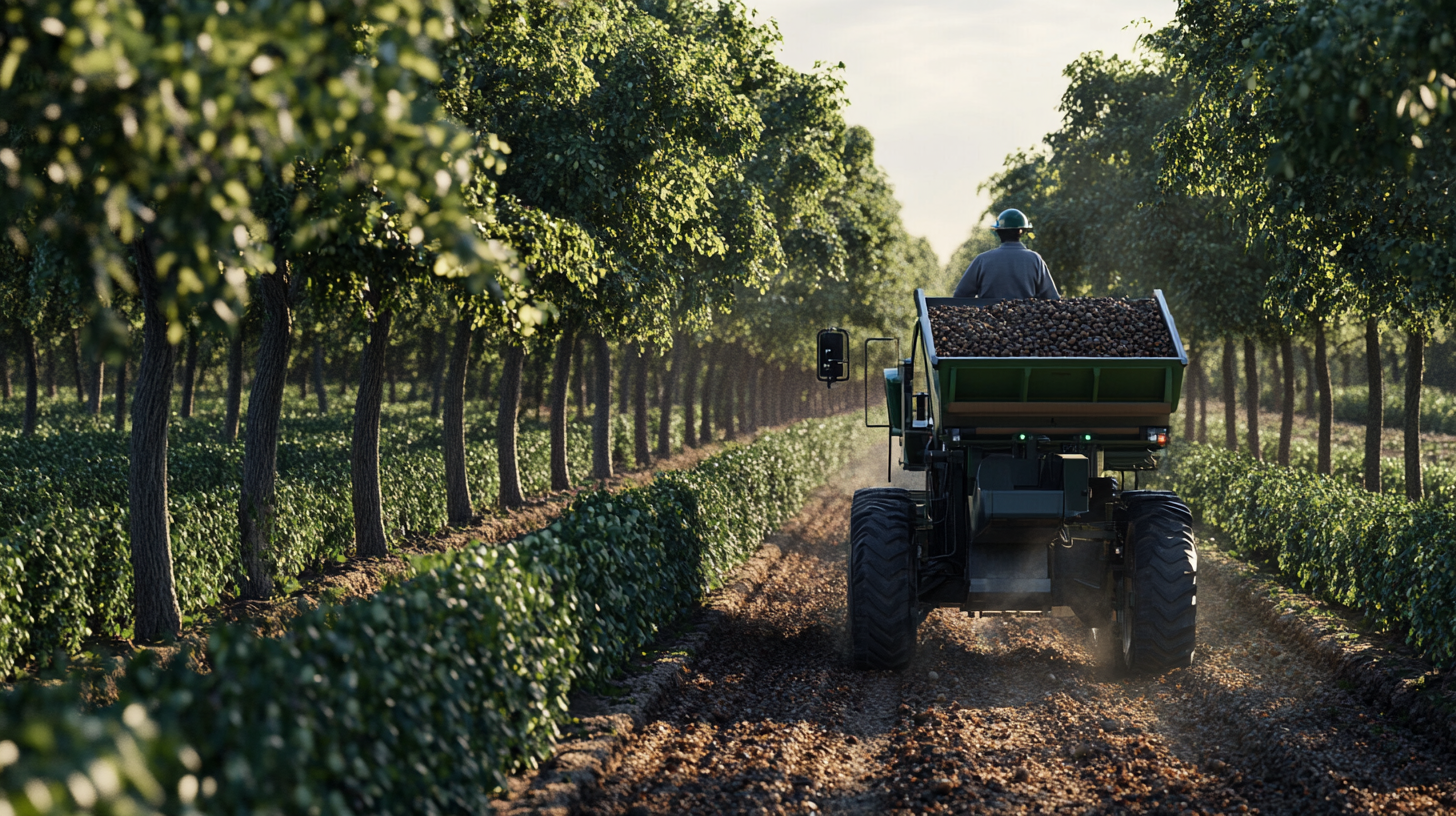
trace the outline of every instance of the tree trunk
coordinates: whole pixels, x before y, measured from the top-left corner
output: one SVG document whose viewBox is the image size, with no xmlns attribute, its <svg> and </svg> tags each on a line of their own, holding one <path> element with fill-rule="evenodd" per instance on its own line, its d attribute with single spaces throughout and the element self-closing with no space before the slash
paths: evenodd
<svg viewBox="0 0 1456 816">
<path fill-rule="evenodd" d="M 39 363 L 34 335 L 27 329 L 22 330 L 26 386 L 25 404 L 22 425 L 22 436 L 33 436 L 37 423 L 39 387 Z"/>
<path fill-rule="evenodd" d="M 776 365 L 771 363 L 768 367 L 768 378 L 766 388 L 766 398 L 768 402 L 768 424 L 775 427 L 783 424 L 783 401 L 781 392 L 782 382 L 782 370 Z M 887 418 L 888 422 L 888 404 L 886 404 Z"/>
<path fill-rule="evenodd" d="M 728 348 L 726 358 L 722 361 L 717 390 L 718 400 L 715 406 L 715 420 L 717 425 L 723 429 L 725 441 L 734 440 L 738 435 L 738 428 L 736 412 L 736 403 L 738 387 L 742 379 L 741 357 L 736 348 Z"/>
<path fill-rule="evenodd" d="M 288 295 L 287 264 L 280 260 L 277 271 L 259 276 L 258 285 L 263 317 L 252 387 L 249 394 L 238 514 L 243 572 L 240 588 L 244 600 L 262 600 L 271 597 L 273 590 L 273 548 L 277 511 L 276 503 L 277 453 L 281 412 L 287 380 L 292 331 L 292 317 Z"/>
<path fill-rule="evenodd" d="M 421 392 L 424 387 L 423 383 L 428 382 L 430 373 L 433 369 L 433 333 L 429 330 L 421 327 L 416 366 L 410 379 L 410 389 L 406 401 L 411 402 L 421 399 Z"/>
<path fill-rule="evenodd" d="M 498 469 L 500 486 L 498 502 L 501 507 L 509 509 L 523 506 L 525 501 L 520 479 L 517 448 L 518 426 L 522 388 L 522 375 L 526 361 L 524 348 L 518 345 L 519 341 L 513 338 L 502 344 L 502 372 L 499 393 L 497 428 L 496 427 Z"/>
<path fill-rule="evenodd" d="M 1222 364 L 1222 387 L 1224 407 L 1226 447 L 1231 451 L 1238 451 L 1236 416 L 1235 344 L 1231 337 L 1225 337 Z"/>
<path fill-rule="evenodd" d="M 447 523 L 453 527 L 463 527 L 470 523 L 473 516 L 473 507 L 468 483 L 464 421 L 465 390 L 473 332 L 470 319 L 463 314 L 457 321 L 453 346 L 450 354 L 448 373 L 444 381 L 443 406 L 444 419 L 442 433 L 447 499 Z"/>
<path fill-rule="evenodd" d="M 243 328 L 240 321 L 229 340 L 226 403 L 225 417 L 223 427 L 223 440 L 230 445 L 237 439 L 241 403 L 243 355 Z"/>
<path fill-rule="evenodd" d="M 100 358 L 93 355 L 91 367 L 91 386 L 89 393 L 88 414 L 93 417 L 100 417 L 101 408 L 105 383 L 105 363 Z"/>
<path fill-rule="evenodd" d="M 568 399 L 572 384 L 571 380 L 573 355 L 579 344 L 574 327 L 568 322 L 563 327 L 552 364 L 552 378 L 550 398 L 551 490 L 565 490 L 571 487 L 568 451 Z"/>
<path fill-rule="evenodd" d="M 168 509 L 167 454 L 175 350 L 168 339 L 168 326 L 159 304 L 159 283 L 152 251 L 144 238 L 133 243 L 136 266 L 136 275 L 144 310 L 144 341 L 132 408 L 132 427 L 129 449 L 129 492 L 131 563 L 133 569 L 134 635 L 144 643 L 179 632 L 181 622 L 173 573 Z"/>
<path fill-rule="evenodd" d="M 684 449 L 695 448 L 698 444 L 696 418 L 696 398 L 695 387 L 698 375 L 697 368 L 700 358 L 700 351 L 692 335 L 686 335 L 684 341 L 687 345 L 685 359 L 679 379 L 681 386 L 681 401 L 684 413 L 683 442 Z"/>
<path fill-rule="evenodd" d="M 211 339 L 201 342 L 194 387 L 194 399 L 206 389 L 207 380 L 209 369 Z"/>
<path fill-rule="evenodd" d="M 47 397 L 52 400 L 56 399 L 58 392 L 56 351 L 51 344 L 47 343 L 44 358 L 44 372 Z"/>
<path fill-rule="evenodd" d="M 585 401 L 582 407 L 592 413 L 583 413 L 579 415 L 579 419 L 588 419 L 594 416 L 594 403 L 595 397 L 598 392 L 596 380 L 595 342 L 589 346 L 581 339 L 579 334 L 579 341 L 582 345 L 577 354 L 578 365 L 582 378 L 582 384 L 585 389 Z M 591 352 L 589 361 L 588 352 Z"/>
<path fill-rule="evenodd" d="M 573 332 L 573 341 L 572 356 L 574 363 L 572 371 L 570 388 L 576 402 L 576 421 L 580 422 L 586 420 L 589 400 L 587 387 L 585 347 L 583 338 L 579 332 Z"/>
<path fill-rule="evenodd" d="M 1281 387 L 1283 380 L 1283 374 L 1279 357 L 1281 350 L 1270 347 L 1270 364 L 1269 371 L 1272 378 L 1270 383 L 1273 387 L 1272 398 L 1272 408 L 1274 412 L 1283 413 L 1283 405 L 1284 393 Z"/>
<path fill-rule="evenodd" d="M 7 402 L 13 397 L 13 389 L 8 350 L 0 349 L 0 398 Z"/>
<path fill-rule="evenodd" d="M 338 396 L 341 400 L 347 397 L 348 369 L 350 363 L 348 349 L 341 349 L 339 355 L 340 358 L 339 367 L 341 374 L 339 379 Z"/>
<path fill-rule="evenodd" d="M 370 324 L 370 336 L 363 352 L 351 440 L 351 493 L 357 556 L 363 557 L 387 557 L 388 551 L 384 523 L 379 465 L 380 426 L 385 366 L 392 312 L 380 308 L 381 298 L 377 290 L 372 289 L 365 295 L 374 316 Z"/>
<path fill-rule="evenodd" d="M 1324 326 L 1321 322 L 1316 329 L 1315 372 L 1319 396 L 1318 458 L 1317 471 L 1328 476 L 1332 473 L 1332 457 L 1331 448 L 1333 417 L 1332 388 L 1328 363 L 1327 340 Z"/>
<path fill-rule="evenodd" d="M 1281 339 L 1280 352 L 1282 360 L 1283 392 L 1281 403 L 1281 418 L 1278 454 L 1278 465 L 1288 466 L 1290 462 L 1292 430 L 1295 410 L 1296 384 L 1294 364 L 1293 338 L 1287 335 Z"/>
<path fill-rule="evenodd" d="M 753 434 L 759 425 L 757 412 L 758 380 L 760 373 L 760 365 L 755 357 L 748 355 L 744 361 L 745 374 L 743 384 L 743 402 L 740 412 L 740 429 L 743 434 Z"/>
<path fill-rule="evenodd" d="M 780 424 L 785 425 L 791 423 L 794 418 L 789 382 L 789 368 L 780 368 L 776 378 L 776 389 L 778 393 Z"/>
<path fill-rule="evenodd" d="M 1404 429 L 1404 455 L 1406 495 L 1410 501 L 1420 501 L 1423 496 L 1423 481 L 1421 452 L 1420 423 L 1425 337 L 1418 331 L 1411 331 L 1408 336 L 1405 372 Z"/>
<path fill-rule="evenodd" d="M 1256 345 L 1252 337 L 1245 337 L 1244 342 L 1244 364 L 1246 383 L 1246 394 L 1247 440 L 1251 455 L 1256 459 L 1263 460 L 1259 434 L 1260 387 Z"/>
<path fill-rule="evenodd" d="M 770 387 L 773 382 L 773 375 L 769 369 L 769 365 L 760 359 L 757 368 L 760 372 L 753 381 L 754 405 L 754 426 L 754 430 L 759 430 L 773 424 L 773 419 L 769 412 Z"/>
<path fill-rule="evenodd" d="M 663 460 L 672 454 L 671 434 L 673 415 L 675 411 L 675 395 L 677 383 L 682 367 L 686 338 L 679 336 L 674 344 L 669 366 L 662 371 L 662 385 L 659 397 L 659 417 L 657 438 L 656 455 Z"/>
<path fill-rule="evenodd" d="M 179 412 L 180 417 L 186 419 L 191 418 L 194 412 L 195 394 L 195 382 L 199 349 L 198 339 L 195 330 L 188 333 L 188 345 L 184 364 L 181 401 Z"/>
<path fill-rule="evenodd" d="M 593 478 L 600 479 L 611 478 L 613 474 L 611 425 L 612 421 L 611 362 L 610 348 L 605 336 L 599 335 L 594 338 L 594 383 L 596 387 L 593 426 Z"/>
<path fill-rule="evenodd" d="M 1315 373 L 1314 357 L 1309 349 L 1301 345 L 1300 350 L 1306 371 L 1305 405 L 1304 412 L 1307 418 L 1312 419 L 1317 418 L 1317 408 L 1318 404 L 1317 391 L 1317 377 Z"/>
<path fill-rule="evenodd" d="M 324 377 L 324 357 L 322 345 L 322 338 L 316 338 L 312 353 L 312 375 L 319 414 L 323 416 L 328 414 L 328 399 Z M 391 382 L 391 393 L 394 387 Z"/>
<path fill-rule="evenodd" d="M 297 378 L 299 391 L 298 396 L 300 402 L 306 401 L 308 394 L 308 381 L 310 377 L 309 362 L 300 358 Z"/>
<path fill-rule="evenodd" d="M 757 381 L 759 373 L 759 367 L 756 359 L 751 356 L 745 356 L 743 364 L 745 371 L 742 388 L 742 402 L 740 408 L 740 429 L 742 433 L 751 434 L 757 429 L 756 407 Z"/>
<path fill-rule="evenodd" d="M 114 408 L 113 426 L 115 431 L 124 431 L 126 427 L 126 419 L 128 411 L 127 401 L 128 389 L 128 361 L 124 359 L 117 372 L 117 381 Z"/>
<path fill-rule="evenodd" d="M 649 430 L 648 371 L 650 359 L 650 352 L 644 344 L 637 344 L 633 369 L 634 455 L 638 469 L 646 468 L 651 465 L 651 452 L 649 444 Z"/>
<path fill-rule="evenodd" d="M 715 440 L 713 415 L 717 393 L 719 389 L 721 376 L 718 370 L 721 351 L 721 345 L 713 342 L 708 350 L 708 360 L 705 368 L 701 390 L 701 402 L 702 414 L 699 432 L 699 444 L 710 444 Z"/>
<path fill-rule="evenodd" d="M 1369 492 L 1378 493 L 1382 490 L 1381 458 L 1384 411 L 1383 406 L 1383 368 L 1380 362 L 1380 345 L 1379 322 L 1377 318 L 1367 318 L 1365 335 L 1368 383 L 1367 416 L 1365 427 L 1364 454 L 1364 485 Z"/>
<path fill-rule="evenodd" d="M 771 387 L 770 394 L 772 402 L 771 425 L 780 426 L 787 422 L 787 404 L 784 392 L 785 371 L 780 367 L 774 365 L 771 369 Z"/>
<path fill-rule="evenodd" d="M 79 330 L 73 329 L 71 335 L 71 361 L 74 374 L 77 405 L 86 405 L 85 375 L 81 350 Z"/>
<path fill-rule="evenodd" d="M 634 356 L 624 343 L 621 352 L 621 365 L 618 374 L 620 378 L 617 395 L 618 399 L 617 414 L 625 414 L 631 410 L 630 400 L 633 392 L 632 383 L 632 375 Z"/>
<path fill-rule="evenodd" d="M 1209 393 L 1211 389 L 1211 382 L 1206 368 L 1201 361 L 1197 371 L 1198 387 L 1198 424 L 1197 441 L 1205 445 L 1208 441 L 1208 432 L 1207 425 L 1208 415 Z"/>
</svg>

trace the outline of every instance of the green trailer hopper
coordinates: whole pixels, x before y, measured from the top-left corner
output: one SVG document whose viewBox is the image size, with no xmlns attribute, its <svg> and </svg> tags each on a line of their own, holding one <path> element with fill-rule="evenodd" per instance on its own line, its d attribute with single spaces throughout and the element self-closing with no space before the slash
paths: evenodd
<svg viewBox="0 0 1456 816">
<path fill-rule="evenodd" d="M 1123 358 L 1049 357 L 941 357 L 936 350 L 928 310 L 935 306 L 986 306 L 993 302 L 962 298 L 929 298 L 916 289 L 917 320 L 913 330 L 911 359 L 885 372 L 892 435 L 903 439 L 902 463 L 913 470 L 923 467 L 923 447 L 931 436 L 950 436 L 955 441 L 1006 439 L 1022 434 L 1034 434 L 1052 441 L 1094 441 L 1102 459 L 1097 470 L 1134 471 L 1153 469 L 1159 432 L 1166 443 L 1172 414 L 1177 410 L 1187 358 L 1162 291 L 1152 293 L 1179 356 Z M 912 410 L 918 393 L 926 408 L 918 414 Z"/>
<path fill-rule="evenodd" d="M 1197 561 L 1188 509 L 1172 492 L 1126 488 L 1125 481 L 1156 467 L 1179 403 L 1186 356 L 1162 291 L 1152 292 L 1177 357 L 951 357 L 938 354 L 929 312 L 933 306 L 987 306 L 996 301 L 927 297 L 918 289 L 909 356 L 884 372 L 890 437 L 899 440 L 901 468 L 925 485 L 857 490 L 852 511 L 848 596 L 852 662 L 865 668 L 903 668 L 913 656 L 917 624 L 931 608 L 952 606 L 973 615 L 1048 614 L 1067 609 L 1091 628 L 1119 640 L 1124 667 L 1149 671 L 1188 665 L 1193 658 Z"/>
</svg>

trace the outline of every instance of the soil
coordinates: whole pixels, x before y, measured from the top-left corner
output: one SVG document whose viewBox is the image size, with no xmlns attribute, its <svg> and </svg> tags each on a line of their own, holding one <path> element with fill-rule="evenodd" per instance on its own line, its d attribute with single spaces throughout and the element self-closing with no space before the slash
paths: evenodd
<svg viewBox="0 0 1456 816">
<path fill-rule="evenodd" d="M 680 689 L 652 711 L 584 812 L 594 816 L 697 813 L 1427 813 L 1456 812 L 1456 754 L 1436 735 L 1365 699 L 1314 657 L 1265 623 L 1234 593 L 1234 580 L 1200 580 L 1199 649 L 1193 667 L 1158 676 L 1124 677 L 1114 670 L 1109 650 L 1074 618 L 1022 617 L 970 618 L 954 610 L 935 610 L 919 628 L 919 655 L 904 673 L 851 671 L 846 657 L 844 576 L 850 499 L 855 488 L 873 485 L 884 472 L 884 448 L 877 448 L 814 497 L 774 540 L 784 553 L 760 588 L 726 617 L 692 663 Z M 1217 578 L 1220 559 L 1210 552 L 1200 577 Z"/>
</svg>

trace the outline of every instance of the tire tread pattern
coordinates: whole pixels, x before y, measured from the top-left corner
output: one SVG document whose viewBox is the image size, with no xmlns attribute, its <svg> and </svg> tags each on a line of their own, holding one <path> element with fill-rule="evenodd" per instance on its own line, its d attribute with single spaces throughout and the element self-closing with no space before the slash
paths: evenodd
<svg viewBox="0 0 1456 816">
<path fill-rule="evenodd" d="M 1166 491 L 1128 491 L 1122 496 L 1128 507 L 1128 540 L 1125 552 L 1130 558 L 1135 607 L 1132 614 L 1130 648 L 1126 656 L 1127 668 L 1138 673 L 1154 673 L 1191 665 L 1196 645 L 1197 591 L 1198 560 L 1192 528 L 1192 513 L 1176 494 Z"/>
<path fill-rule="evenodd" d="M 914 505 L 907 490 L 899 488 L 869 488 L 855 491 L 851 509 L 848 578 L 848 618 L 852 665 L 857 669 L 901 670 L 910 663 L 916 649 L 917 607 L 913 529 Z"/>
</svg>

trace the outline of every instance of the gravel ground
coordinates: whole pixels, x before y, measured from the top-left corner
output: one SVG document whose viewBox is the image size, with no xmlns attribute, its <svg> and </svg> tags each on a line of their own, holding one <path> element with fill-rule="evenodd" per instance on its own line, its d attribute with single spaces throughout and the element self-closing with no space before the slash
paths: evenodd
<svg viewBox="0 0 1456 816">
<path fill-rule="evenodd" d="M 636 735 L 586 814 L 777 813 L 1456 813 L 1456 755 L 1370 706 L 1209 584 L 1200 587 L 1199 652 L 1193 668 L 1156 677 L 1122 678 L 1108 668 L 1110 657 L 1074 618 L 969 618 L 952 610 L 936 610 L 920 627 L 920 655 L 905 673 L 854 672 L 846 667 L 844 572 L 849 504 L 853 489 L 883 478 L 883 447 L 816 494 L 802 513 L 774 539 L 785 552 L 774 574 L 727 622 L 698 656 L 683 686 Z"/>
</svg>

